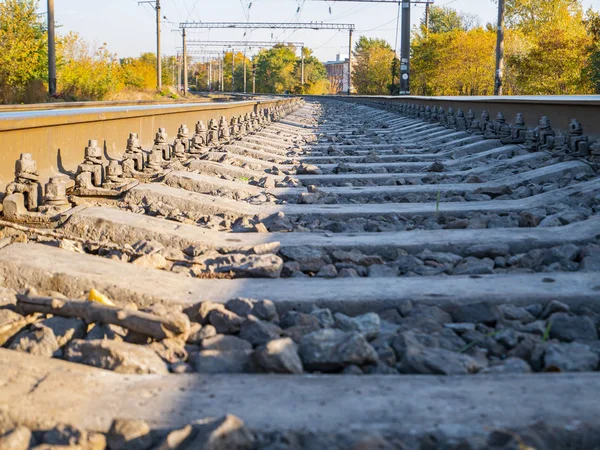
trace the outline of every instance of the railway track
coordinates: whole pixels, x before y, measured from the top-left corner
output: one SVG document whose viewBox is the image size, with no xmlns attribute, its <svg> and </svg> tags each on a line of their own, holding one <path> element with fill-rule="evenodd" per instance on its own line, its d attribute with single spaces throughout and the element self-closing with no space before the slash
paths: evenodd
<svg viewBox="0 0 600 450">
<path fill-rule="evenodd" d="M 499 117 L 385 101 L 295 100 L 223 120 L 181 127 L 173 140 L 159 130 L 151 150 L 131 134 L 124 157 L 107 161 L 100 143 L 89 141 L 82 164 L 42 181 L 30 154 L 21 156 L 4 198 L 0 255 L 1 294 L 0 332 L 0 448 L 26 448 L 37 445 L 69 445 L 84 448 L 230 449 L 599 448 L 600 371 L 600 179 L 597 174 L 600 149 L 575 120 L 565 134 L 553 131 L 543 119 L 535 130 Z"/>
</svg>

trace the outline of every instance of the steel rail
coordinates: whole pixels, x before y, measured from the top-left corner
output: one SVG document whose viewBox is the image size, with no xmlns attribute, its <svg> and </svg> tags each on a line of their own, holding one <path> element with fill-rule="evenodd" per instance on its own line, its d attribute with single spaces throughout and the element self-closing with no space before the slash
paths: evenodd
<svg viewBox="0 0 600 450">
<path fill-rule="evenodd" d="M 422 96 L 399 96 L 338 95 L 334 96 L 314 96 L 315 99 L 327 98 L 347 101 L 377 103 L 381 104 L 406 103 L 427 106 L 443 106 L 446 110 L 451 106 L 456 112 L 459 107 L 466 113 L 470 108 L 474 111 L 477 118 L 485 109 L 493 120 L 500 111 L 508 122 L 512 122 L 517 113 L 522 113 L 527 127 L 536 128 L 541 117 L 545 116 L 550 119 L 553 129 L 567 132 L 570 119 L 576 118 L 582 123 L 585 134 L 595 139 L 600 139 L 600 121 L 596 119 L 600 114 L 600 96 L 596 95 L 564 96 L 438 96 L 434 97 Z"/>
<path fill-rule="evenodd" d="M 170 137 L 174 137 L 180 125 L 185 123 L 193 133 L 195 123 L 201 119 L 206 125 L 212 119 L 218 119 L 222 116 L 230 117 L 289 102 L 289 98 L 265 96 L 255 100 L 207 103 L 190 103 L 186 102 L 167 104 L 68 108 L 62 109 L 6 112 L 0 114 L 0 147 L 2 151 L 0 158 L 0 187 L 1 191 L 14 177 L 15 162 L 22 153 L 30 153 L 37 162 L 40 179 L 46 180 L 51 176 L 63 173 L 72 175 L 84 158 L 84 150 L 89 140 L 96 139 L 103 148 L 105 159 L 122 158 L 129 133 L 138 133 L 143 148 L 151 148 L 156 133 L 159 127 L 165 128 Z"/>
</svg>

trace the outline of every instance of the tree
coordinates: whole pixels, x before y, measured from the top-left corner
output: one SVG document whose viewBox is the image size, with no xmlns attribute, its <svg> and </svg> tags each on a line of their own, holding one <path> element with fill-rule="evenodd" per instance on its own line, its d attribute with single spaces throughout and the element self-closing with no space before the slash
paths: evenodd
<svg viewBox="0 0 600 450">
<path fill-rule="evenodd" d="M 504 84 L 506 94 L 513 95 L 584 94 L 600 89 L 600 18 L 591 9 L 584 18 L 580 0 L 507 0 L 507 27 L 505 35 L 505 67 Z M 429 34 L 425 34 L 423 28 L 413 34 L 411 66 L 412 72 L 411 90 L 413 94 L 428 95 L 490 95 L 494 76 L 495 34 L 495 24 L 489 24 L 484 28 L 470 28 L 465 22 L 461 22 L 459 13 L 453 13 L 449 7 L 434 13 Z"/>
<path fill-rule="evenodd" d="M 413 57 L 411 62 L 412 72 L 412 81 L 411 92 L 416 95 L 490 95 L 493 91 L 495 33 L 481 28 L 476 28 L 468 31 L 456 30 L 451 32 L 433 33 L 426 37 L 417 35 L 413 42 Z"/>
<path fill-rule="evenodd" d="M 114 54 L 109 52 L 105 44 L 98 47 L 91 47 L 75 33 L 69 33 L 57 47 L 57 70 L 58 92 L 67 99 L 80 100 L 103 100 L 108 94 L 119 92 L 125 85 L 122 67 Z"/>
<path fill-rule="evenodd" d="M 177 78 L 178 74 L 177 61 L 177 56 L 163 56 L 161 68 L 162 68 L 162 82 L 163 86 L 168 86 L 177 87 Z"/>
<path fill-rule="evenodd" d="M 232 58 L 233 52 L 231 51 L 225 53 L 223 60 L 224 80 L 225 90 L 229 90 L 237 92 L 243 92 L 244 90 L 243 80 L 244 68 L 244 60 L 246 64 L 247 83 L 250 80 L 251 62 L 242 52 L 235 53 L 234 65 L 232 68 Z M 206 84 L 208 66 L 205 66 L 202 71 L 203 74 L 201 83 Z M 233 68 L 234 80 L 234 86 L 232 86 L 232 70 Z"/>
<path fill-rule="evenodd" d="M 6 103 L 21 102 L 27 100 L 28 90 L 34 83 L 41 84 L 41 80 L 47 79 L 47 39 L 44 25 L 36 14 L 37 0 L 3 0 L 0 4 L 0 103 Z"/>
<path fill-rule="evenodd" d="M 125 58 L 120 60 L 120 64 L 123 71 L 123 80 L 125 87 L 149 90 L 156 88 L 156 56 L 152 53 L 144 53 L 138 58 Z"/>
<path fill-rule="evenodd" d="M 304 93 L 314 95 L 328 94 L 329 90 L 329 81 L 327 77 L 327 72 L 325 66 L 312 54 L 312 50 L 304 46 L 302 50 L 304 57 L 304 87 L 299 83 L 294 89 L 294 93 Z M 295 72 L 295 79 L 301 82 L 302 76 L 302 59 L 297 57 Z"/>
<path fill-rule="evenodd" d="M 581 9 L 581 0 L 507 0 L 506 5 L 506 11 L 505 15 L 507 26 L 511 28 L 519 28 L 529 32 L 534 32 L 542 28 L 543 26 L 556 24 L 556 20 L 563 20 L 568 16 L 576 15 Z"/>
<path fill-rule="evenodd" d="M 591 36 L 590 50 L 590 57 L 585 72 L 589 78 L 593 86 L 594 91 L 596 94 L 600 94 L 600 13 L 589 8 L 586 14 L 585 24 L 589 35 Z"/>
<path fill-rule="evenodd" d="M 257 92 L 264 93 L 281 93 L 292 92 L 299 82 L 295 72 L 296 66 L 296 61 L 295 46 L 279 44 L 268 50 L 262 50 L 255 56 L 257 87 Z"/>
<path fill-rule="evenodd" d="M 400 89 L 399 77 L 400 73 L 400 61 L 396 55 L 395 55 L 392 62 L 391 69 L 391 78 L 390 91 L 390 95 L 399 95 Z M 395 78 L 398 76 L 398 79 Z"/>
<path fill-rule="evenodd" d="M 210 74 L 208 63 L 204 62 L 195 62 L 188 70 L 188 76 L 193 77 L 193 83 L 189 85 L 194 90 L 200 91 L 207 90 L 208 83 L 208 79 Z"/>
<path fill-rule="evenodd" d="M 252 62 L 243 52 L 239 52 L 236 54 L 235 67 L 235 88 L 236 92 L 251 91 L 251 78 Z M 244 86 L 244 70 L 246 74 L 246 86 Z"/>
<path fill-rule="evenodd" d="M 388 94 L 392 82 L 391 68 L 395 57 L 395 54 L 391 47 L 385 40 L 369 38 L 362 36 L 357 41 L 353 54 L 355 58 L 352 75 L 353 84 L 359 94 Z"/>
<path fill-rule="evenodd" d="M 521 32 L 526 36 L 526 44 L 518 54 L 507 54 L 507 64 L 516 74 L 517 93 L 538 95 L 559 94 L 568 95 L 593 92 L 592 82 L 586 69 L 589 65 L 592 39 L 586 28 L 580 0 L 556 0 L 543 2 L 530 0 L 508 0 L 507 5 L 507 21 L 516 31 Z"/>
<path fill-rule="evenodd" d="M 466 31 L 477 26 L 479 21 L 476 15 L 465 13 L 460 13 L 454 9 L 446 6 L 447 7 L 434 6 L 432 5 L 429 10 L 429 33 L 443 33 L 458 30 L 462 30 Z M 421 26 L 425 28 L 425 15 L 421 20 Z"/>
</svg>

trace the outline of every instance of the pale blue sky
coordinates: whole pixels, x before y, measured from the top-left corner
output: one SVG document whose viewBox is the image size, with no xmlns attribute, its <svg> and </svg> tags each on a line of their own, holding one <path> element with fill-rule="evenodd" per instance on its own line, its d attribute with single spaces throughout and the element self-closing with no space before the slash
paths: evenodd
<svg viewBox="0 0 600 450">
<path fill-rule="evenodd" d="M 169 22 L 163 21 L 163 54 L 174 54 L 176 48 L 182 44 L 180 35 L 170 30 L 178 30 L 178 23 L 184 21 L 244 21 L 249 20 L 259 22 L 304 22 L 317 21 L 356 24 L 356 37 L 361 35 L 384 38 L 394 47 L 397 11 L 397 4 L 344 2 L 336 0 L 323 1 L 297 0 L 161 0 L 162 12 Z M 77 31 L 87 42 L 99 44 L 107 43 L 109 49 L 120 57 L 135 56 L 147 51 L 155 51 L 155 26 L 154 11 L 150 5 L 138 5 L 137 0 L 55 0 L 56 23 L 62 26 L 57 32 Z M 244 30 L 234 29 L 214 30 L 188 30 L 190 38 L 209 40 L 278 40 L 301 41 L 314 50 L 321 60 L 334 60 L 336 54 L 348 55 L 348 35 L 347 31 L 281 30 L 253 30 L 244 37 Z M 458 10 L 478 15 L 483 23 L 496 21 L 496 4 L 489 0 L 437 0 L 435 4 L 441 6 L 448 5 Z M 424 11 L 424 5 L 412 5 L 412 24 L 417 24 Z M 600 0 L 582 0 L 585 6 L 600 9 Z M 40 10 L 45 11 L 45 0 L 40 1 Z"/>
</svg>

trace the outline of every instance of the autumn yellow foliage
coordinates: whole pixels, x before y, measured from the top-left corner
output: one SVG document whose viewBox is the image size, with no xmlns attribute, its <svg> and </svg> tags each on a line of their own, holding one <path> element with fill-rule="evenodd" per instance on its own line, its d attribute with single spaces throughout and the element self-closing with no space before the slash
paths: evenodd
<svg viewBox="0 0 600 450">
<path fill-rule="evenodd" d="M 10 103 L 27 98 L 27 89 L 44 75 L 47 65 L 47 57 L 45 50 L 47 41 L 44 29 L 37 16 L 35 2 L 18 0 L 1 0 L 0 5 L 0 103 Z"/>
<path fill-rule="evenodd" d="M 152 54 L 144 54 L 137 58 L 118 59 L 116 55 L 110 52 L 105 44 L 99 45 L 86 43 L 77 33 L 69 33 L 65 35 L 58 35 L 56 39 L 57 86 L 58 98 L 62 100 L 102 100 L 118 97 L 121 93 L 138 92 L 156 92 L 156 57 Z M 37 13 L 38 2 L 34 0 L 0 0 L 0 103 L 38 102 L 46 100 L 48 60 L 47 55 L 47 35 L 45 25 Z M 176 62 L 175 57 L 163 57 L 163 67 L 162 80 L 165 85 L 175 85 L 174 70 Z"/>
<path fill-rule="evenodd" d="M 550 1 L 528 0 L 507 0 L 507 16 L 505 38 L 505 66 L 504 93 L 511 95 L 565 95 L 594 93 L 595 88 L 593 80 L 598 74 L 600 67 L 592 67 L 596 36 L 586 20 L 580 0 L 558 0 Z M 411 92 L 416 95 L 489 95 L 493 93 L 496 37 L 495 24 L 488 24 L 484 27 L 467 25 L 457 13 L 447 8 L 443 11 L 438 9 L 439 17 L 446 27 L 438 27 L 441 31 L 428 33 L 423 26 L 413 35 L 411 64 L 412 76 Z M 591 9 L 587 16 L 595 14 Z"/>
<path fill-rule="evenodd" d="M 591 9 L 584 13 L 581 0 L 507 0 L 506 11 L 504 95 L 563 95 L 600 93 L 600 13 Z M 496 38 L 496 24 L 481 25 L 475 16 L 458 12 L 449 7 L 432 6 L 430 15 L 429 30 L 425 28 L 423 19 L 421 27 L 414 30 L 411 45 L 411 94 L 416 95 L 492 95 L 494 89 Z M 359 94 L 389 94 L 395 85 L 391 69 L 395 56 L 388 44 L 381 40 L 360 37 L 354 51 L 353 83 Z"/>
</svg>

